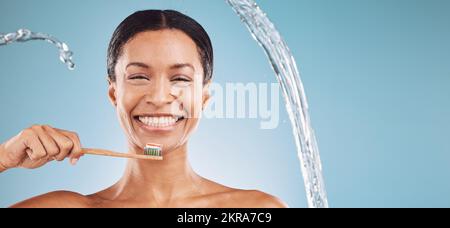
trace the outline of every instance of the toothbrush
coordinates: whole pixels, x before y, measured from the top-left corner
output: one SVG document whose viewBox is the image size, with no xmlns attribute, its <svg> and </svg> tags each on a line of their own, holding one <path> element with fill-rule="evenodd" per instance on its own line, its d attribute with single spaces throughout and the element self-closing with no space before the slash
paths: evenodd
<svg viewBox="0 0 450 228">
<path fill-rule="evenodd" d="M 135 159 L 152 160 L 163 160 L 162 151 L 162 146 L 158 144 L 150 144 L 150 143 L 145 146 L 143 155 L 139 154 L 128 154 L 115 152 L 101 149 L 97 149 L 85 148 L 82 149 L 82 153 L 87 154 L 96 155 L 107 156 L 125 158 Z"/>
</svg>

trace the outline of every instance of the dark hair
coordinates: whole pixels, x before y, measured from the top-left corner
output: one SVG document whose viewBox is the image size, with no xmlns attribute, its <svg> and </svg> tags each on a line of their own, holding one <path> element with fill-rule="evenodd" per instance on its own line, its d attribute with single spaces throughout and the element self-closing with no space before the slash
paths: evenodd
<svg viewBox="0 0 450 228">
<path fill-rule="evenodd" d="M 176 29 L 180 30 L 190 37 L 194 41 L 197 46 L 204 73 L 204 84 L 212 78 L 213 66 L 213 50 L 210 38 L 207 33 L 201 25 L 193 19 L 175 10 L 146 10 L 136 12 L 126 18 L 116 29 L 113 34 L 108 48 L 107 65 L 108 76 L 112 81 L 116 81 L 115 69 L 118 59 L 122 53 L 123 46 L 138 33 L 148 31 L 155 31 L 165 29 Z"/>
</svg>

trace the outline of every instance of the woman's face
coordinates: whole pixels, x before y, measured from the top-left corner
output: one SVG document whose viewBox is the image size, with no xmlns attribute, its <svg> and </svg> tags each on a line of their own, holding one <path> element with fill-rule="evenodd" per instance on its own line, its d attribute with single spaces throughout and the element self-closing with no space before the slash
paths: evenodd
<svg viewBox="0 0 450 228">
<path fill-rule="evenodd" d="M 189 136 L 196 128 L 203 108 L 209 98 L 208 88 L 209 84 L 203 85 L 204 74 L 197 47 L 193 40 L 182 31 L 165 29 L 166 30 L 151 31 L 139 33 L 126 43 L 115 67 L 116 81 L 109 84 L 109 96 L 116 109 L 121 125 L 124 129 L 130 145 L 138 151 L 142 151 L 147 143 L 163 144 L 163 155 L 169 153 L 180 146 L 186 143 Z"/>
</svg>

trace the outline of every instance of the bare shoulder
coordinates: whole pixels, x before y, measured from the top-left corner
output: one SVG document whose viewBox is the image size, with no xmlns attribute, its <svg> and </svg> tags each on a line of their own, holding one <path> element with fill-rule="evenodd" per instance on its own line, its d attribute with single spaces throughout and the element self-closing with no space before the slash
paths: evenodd
<svg viewBox="0 0 450 228">
<path fill-rule="evenodd" d="M 78 193 L 67 191 L 56 191 L 34 197 L 11 206 L 13 208 L 75 208 L 88 207 L 89 201 L 87 197 Z"/>
<path fill-rule="evenodd" d="M 261 191 L 255 190 L 246 190 L 228 187 L 212 181 L 205 179 L 209 186 L 207 187 L 215 194 L 211 194 L 217 197 L 217 207 L 227 207 L 234 208 L 238 207 L 243 208 L 286 208 L 289 206 L 280 199 L 274 196 Z"/>
<path fill-rule="evenodd" d="M 288 206 L 287 204 L 280 199 L 274 196 L 261 191 L 255 190 L 235 190 L 236 198 L 243 202 L 245 207 L 256 208 L 287 208 Z"/>
</svg>

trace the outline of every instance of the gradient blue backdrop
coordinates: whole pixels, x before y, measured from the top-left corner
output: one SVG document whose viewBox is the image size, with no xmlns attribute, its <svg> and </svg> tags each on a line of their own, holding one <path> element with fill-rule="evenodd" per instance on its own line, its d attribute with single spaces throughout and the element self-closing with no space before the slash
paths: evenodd
<svg viewBox="0 0 450 228">
<path fill-rule="evenodd" d="M 317 134 L 323 165 L 330 206 L 335 207 L 450 207 L 450 157 L 449 122 L 450 110 L 450 0 L 319 0 L 263 1 L 259 3 L 274 22 L 288 43 L 298 62 L 309 100 L 313 125 Z M 153 8 L 176 9 L 197 19 L 208 31 L 214 43 L 216 61 L 214 78 L 217 83 L 236 82 L 275 82 L 275 78 L 264 55 L 237 17 L 224 1 L 197 0 L 131 1 L 107 0 L 85 1 L 64 1 L 0 0 L 0 32 L 10 32 L 23 28 L 49 33 L 68 43 L 75 53 L 76 71 L 70 72 L 58 59 L 56 49 L 41 41 L 0 47 L 0 142 L 3 142 L 34 123 L 47 124 L 78 132 L 85 147 L 94 147 L 125 151 L 126 143 L 114 111 L 107 98 L 106 67 L 106 54 L 107 44 L 114 29 L 125 17 L 137 10 Z M 302 178 L 289 123 L 284 107 L 280 107 L 280 126 L 273 130 L 259 130 L 259 119 L 204 119 L 190 144 L 190 159 L 195 170 L 206 177 L 233 187 L 262 190 L 281 198 L 292 207 L 306 207 L 306 202 Z M 85 156 L 76 167 L 71 167 L 68 162 L 51 164 L 36 170 L 14 169 L 0 175 L 0 208 L 38 194 L 64 189 L 89 194 L 111 185 L 120 177 L 125 165 L 125 160 L 89 156 Z"/>
</svg>

